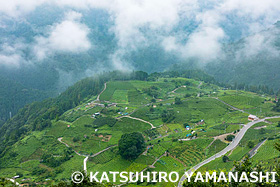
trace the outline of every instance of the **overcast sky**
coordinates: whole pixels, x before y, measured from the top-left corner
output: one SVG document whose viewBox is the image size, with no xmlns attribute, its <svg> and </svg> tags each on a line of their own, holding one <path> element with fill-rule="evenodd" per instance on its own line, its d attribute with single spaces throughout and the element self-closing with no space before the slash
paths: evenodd
<svg viewBox="0 0 280 187">
<path fill-rule="evenodd" d="M 113 33 L 117 42 L 117 48 L 110 56 L 113 66 L 118 69 L 130 68 L 128 64 L 122 60 L 122 56 L 145 46 L 149 46 L 151 42 L 156 42 L 167 52 L 176 52 L 184 58 L 194 57 L 199 58 L 203 63 L 214 59 L 221 55 L 222 45 L 223 43 L 249 36 L 271 27 L 276 22 L 280 19 L 280 0 L 211 0 L 207 1 L 201 0 L 58 0 L 0 0 L 0 29 L 4 30 L 8 28 L 8 21 L 28 23 L 28 19 L 25 19 L 29 14 L 45 6 L 53 7 L 61 10 L 60 17 L 49 24 L 45 25 L 45 33 L 39 32 L 33 36 L 32 43 L 26 43 L 24 39 L 20 37 L 12 42 L 8 39 L 2 38 L 0 50 L 0 64 L 17 67 L 25 63 L 32 63 L 30 59 L 25 58 L 24 52 L 27 48 L 33 52 L 36 61 L 41 61 L 47 58 L 50 58 L 57 53 L 72 53 L 77 54 L 86 52 L 89 50 L 94 50 L 99 47 L 89 37 L 93 29 L 81 19 L 91 10 L 103 10 L 107 12 L 112 23 L 107 32 Z M 252 46 L 258 45 L 255 50 L 265 42 L 264 36 L 258 35 L 248 41 L 248 48 L 253 55 Z"/>
</svg>

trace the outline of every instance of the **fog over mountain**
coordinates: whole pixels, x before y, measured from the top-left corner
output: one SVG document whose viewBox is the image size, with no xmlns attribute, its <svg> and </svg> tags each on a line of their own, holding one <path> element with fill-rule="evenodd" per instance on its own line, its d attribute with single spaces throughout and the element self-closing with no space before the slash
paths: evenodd
<svg viewBox="0 0 280 187">
<path fill-rule="evenodd" d="M 202 68 L 220 81 L 232 83 L 236 81 L 249 84 L 267 84 L 277 90 L 279 86 L 279 28 L 280 0 L 246 0 L 211 0 L 206 2 L 201 0 L 110 0 L 103 1 L 93 0 L 62 0 L 58 1 L 50 0 L 14 0 L 12 1 L 0 1 L 0 75 L 26 88 L 53 92 L 57 94 L 80 79 L 105 71 L 118 70 L 128 71 L 137 70 L 143 70 L 148 72 L 163 71 L 175 64 L 186 64 L 183 68 Z M 268 67 L 270 71 L 263 71 Z"/>
</svg>

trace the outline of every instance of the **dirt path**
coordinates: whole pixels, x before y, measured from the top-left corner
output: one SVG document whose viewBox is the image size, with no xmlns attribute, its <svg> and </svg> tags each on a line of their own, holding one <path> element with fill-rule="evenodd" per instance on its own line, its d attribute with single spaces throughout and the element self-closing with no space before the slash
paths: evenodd
<svg viewBox="0 0 280 187">
<path fill-rule="evenodd" d="M 126 117 L 126 118 L 130 118 L 136 120 L 141 121 L 150 125 L 151 126 L 151 130 L 152 129 L 156 128 L 153 124 L 149 122 L 142 119 L 133 117 L 126 115 L 127 116 L 122 116 L 117 119 L 120 119 Z"/>
<path fill-rule="evenodd" d="M 200 89 L 200 88 L 203 83 L 201 80 L 197 88 Z"/>
<path fill-rule="evenodd" d="M 265 140 L 256 145 L 253 149 L 249 151 L 250 158 L 251 158 L 256 154 L 258 150 L 267 140 L 266 138 Z"/>
<path fill-rule="evenodd" d="M 86 174 L 87 172 L 87 166 L 86 164 L 90 156 L 92 158 L 108 150 L 113 147 L 115 147 L 118 145 L 114 144 L 116 145 L 112 145 L 108 147 L 103 150 L 100 151 L 92 155 L 87 155 L 81 154 L 76 151 L 72 149 L 77 155 L 85 157 L 84 161 L 83 162 L 83 167 Z M 67 143 L 63 142 L 62 139 L 64 137 L 60 137 L 59 139 L 58 137 L 58 141 L 65 145 L 66 147 L 70 147 Z"/>
<path fill-rule="evenodd" d="M 247 113 L 250 114 L 250 113 L 238 108 L 231 105 L 227 103 L 222 100 L 220 100 L 220 99 L 216 97 L 217 98 L 213 98 L 215 99 L 230 107 L 235 110 L 239 111 L 243 113 Z"/>
<path fill-rule="evenodd" d="M 111 148 L 117 146 L 116 144 L 114 145 L 112 145 L 108 147 L 103 150 L 99 151 L 99 152 L 92 155 L 88 155 L 82 154 L 74 150 L 73 150 L 77 155 L 85 157 L 94 157 L 100 154 L 105 151 L 106 151 Z M 62 143 L 67 147 L 70 147 L 68 144 L 62 141 L 63 137 L 59 137 L 61 138 L 58 138 L 58 141 Z"/>
<path fill-rule="evenodd" d="M 174 89 L 173 91 L 169 92 L 170 93 L 175 93 L 178 89 L 187 87 L 184 85 L 179 87 Z"/>
<path fill-rule="evenodd" d="M 107 87 L 107 83 L 105 81 L 104 86 L 104 88 L 99 94 L 97 97 L 96 101 L 100 101 L 100 95 L 105 91 Z"/>
<path fill-rule="evenodd" d="M 248 152 L 249 156 L 249 158 L 251 158 L 256 154 L 258 149 L 268 140 L 266 139 L 264 140 L 263 141 L 259 143 L 253 148 Z M 245 159 L 245 155 L 241 160 L 240 162 L 243 163 Z M 232 173 L 235 169 L 235 167 L 234 167 L 231 169 Z"/>
<path fill-rule="evenodd" d="M 197 87 L 199 90 L 203 82 L 200 81 L 199 85 Z M 198 92 L 197 97 L 200 97 L 200 92 Z"/>
<path fill-rule="evenodd" d="M 8 180 L 15 184 L 17 186 L 21 185 L 18 183 L 18 181 L 17 183 L 15 179 L 6 178 L 6 180 Z"/>
<path fill-rule="evenodd" d="M 89 156 L 90 157 L 94 157 L 108 150 L 113 147 L 116 147 L 118 145 L 116 144 L 114 145 L 112 145 L 108 147 L 103 150 L 99 151 L 99 152 Z"/>
<path fill-rule="evenodd" d="M 87 162 L 89 157 L 88 156 L 84 159 L 83 163 L 84 171 L 87 176 Z"/>
<path fill-rule="evenodd" d="M 68 144 L 62 141 L 63 137 L 59 137 L 61 138 L 58 138 L 58 141 L 62 143 L 67 147 L 70 147 Z M 89 155 L 85 155 L 81 154 L 73 149 L 72 149 L 76 154 L 80 156 L 86 157 Z"/>
<path fill-rule="evenodd" d="M 214 139 L 204 150 L 208 149 L 216 140 L 215 136 Z"/>
</svg>

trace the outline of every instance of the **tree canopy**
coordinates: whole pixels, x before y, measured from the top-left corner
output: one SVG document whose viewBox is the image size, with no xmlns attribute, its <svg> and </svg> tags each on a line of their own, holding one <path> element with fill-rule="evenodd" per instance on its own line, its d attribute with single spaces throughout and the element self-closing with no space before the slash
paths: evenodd
<svg viewBox="0 0 280 187">
<path fill-rule="evenodd" d="M 144 150 L 146 146 L 144 139 L 141 133 L 137 132 L 133 132 L 133 133 L 124 134 L 119 141 L 119 152 L 121 156 L 125 159 L 130 160 L 136 159 Z"/>
</svg>

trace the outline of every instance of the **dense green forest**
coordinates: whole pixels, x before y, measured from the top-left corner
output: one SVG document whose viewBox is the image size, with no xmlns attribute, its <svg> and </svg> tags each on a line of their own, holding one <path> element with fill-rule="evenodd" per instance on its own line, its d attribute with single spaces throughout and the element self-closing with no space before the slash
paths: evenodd
<svg viewBox="0 0 280 187">
<path fill-rule="evenodd" d="M 12 119 L 7 121 L 1 128 L 1 153 L 6 145 L 10 145 L 17 141 L 21 136 L 31 130 L 40 130 L 50 125 L 52 120 L 59 116 L 64 112 L 69 109 L 76 106 L 78 104 L 89 95 L 99 93 L 103 86 L 104 80 L 100 78 L 98 79 L 89 78 L 81 81 L 77 83 L 66 91 L 56 98 L 52 98 L 45 100 L 41 102 L 35 102 L 31 104 L 27 105 L 18 112 Z"/>
<path fill-rule="evenodd" d="M 149 75 L 152 76 L 152 75 L 156 77 L 156 75 L 176 77 L 177 76 L 189 78 L 187 77 L 197 77 L 201 80 L 205 81 L 206 82 L 213 83 L 222 87 L 223 87 L 234 90 L 241 90 L 248 91 L 260 94 L 265 94 L 274 95 L 280 96 L 280 92 L 279 89 L 275 89 L 272 87 L 268 86 L 268 84 L 252 84 L 244 83 L 247 81 L 244 81 L 228 83 L 225 81 L 220 80 L 220 81 L 217 80 L 214 75 L 212 76 L 202 70 L 183 70 L 186 65 L 182 64 L 176 64 L 171 67 L 170 66 L 170 71 L 161 73 L 156 73 Z"/>
<path fill-rule="evenodd" d="M 50 91 L 43 91 L 26 87 L 21 84 L 16 82 L 0 76 L 0 128 L 10 117 L 10 115 L 13 116 L 17 113 L 20 108 L 25 107 L 23 106 L 34 101 L 40 101 L 44 99 L 53 95 L 54 94 Z"/>
</svg>

